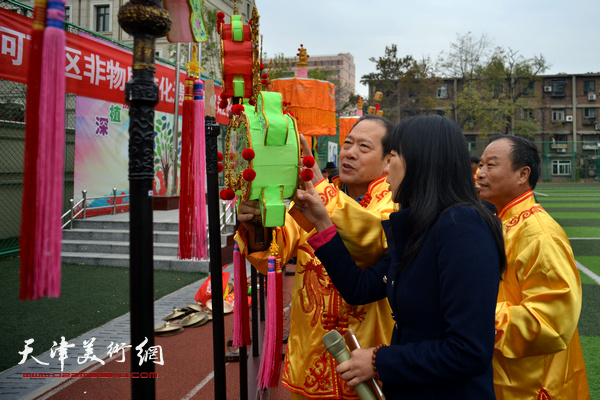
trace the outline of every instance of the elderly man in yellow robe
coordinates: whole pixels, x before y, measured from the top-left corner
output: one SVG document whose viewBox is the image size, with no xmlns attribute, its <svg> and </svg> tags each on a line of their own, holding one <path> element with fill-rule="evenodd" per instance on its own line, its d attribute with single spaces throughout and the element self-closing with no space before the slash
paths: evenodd
<svg viewBox="0 0 600 400">
<path fill-rule="evenodd" d="M 493 204 L 502 221 L 507 260 L 507 267 L 500 285 L 496 313 L 496 328 L 495 353 L 493 362 L 495 391 L 498 400 L 519 400 L 590 399 L 587 377 L 577 327 L 582 301 L 581 283 L 571 247 L 565 232 L 535 200 L 533 191 L 541 172 L 541 161 L 535 145 L 526 139 L 510 135 L 501 135 L 493 138 L 483 153 L 477 178 L 481 198 Z"/>
<path fill-rule="evenodd" d="M 282 384 L 291 391 L 292 400 L 309 399 L 358 399 L 354 389 L 349 387 L 336 371 L 337 362 L 326 350 L 322 341 L 323 336 L 333 328 L 343 335 L 350 327 L 354 330 L 362 347 L 366 348 L 390 341 L 394 323 L 389 305 L 385 299 L 365 306 L 352 306 L 345 302 L 335 287 L 307 241 L 316 231 L 311 226 L 307 232 L 287 213 L 284 227 L 276 228 L 276 239 L 283 262 L 297 256 L 297 261 L 292 294 L 291 323 L 283 369 Z M 339 155 L 339 175 L 330 183 L 322 177 L 318 166 L 314 166 L 315 177 L 313 181 L 344 241 L 358 265 L 366 267 L 381 256 L 387 247 L 385 236 L 380 221 L 388 218 L 393 209 L 393 203 L 384 172 L 389 152 L 384 150 L 383 140 L 394 126 L 384 118 L 369 114 L 359 120 L 346 138 Z M 253 228 L 248 222 L 261 213 L 253 200 L 241 204 L 238 213 L 238 219 L 241 223 L 236 236 L 240 250 L 251 264 L 263 273 L 267 273 L 268 250 L 254 251 L 252 237 Z M 303 148 L 305 155 L 311 150 L 303 139 Z"/>
</svg>

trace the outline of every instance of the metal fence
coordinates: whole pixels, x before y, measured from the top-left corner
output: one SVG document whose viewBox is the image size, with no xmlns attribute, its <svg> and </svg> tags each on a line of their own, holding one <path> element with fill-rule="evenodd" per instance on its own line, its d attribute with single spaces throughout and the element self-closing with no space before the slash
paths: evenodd
<svg viewBox="0 0 600 400">
<path fill-rule="evenodd" d="M 26 85 L 0 79 L 0 212 L 1 216 L 0 231 L 0 256 L 9 253 L 18 251 L 19 245 L 18 241 L 20 228 L 23 185 L 23 161 L 24 157 Z M 75 96 L 67 93 L 65 108 L 66 139 L 64 165 L 63 209 L 69 208 L 69 201 L 73 196 L 75 141 Z"/>
</svg>

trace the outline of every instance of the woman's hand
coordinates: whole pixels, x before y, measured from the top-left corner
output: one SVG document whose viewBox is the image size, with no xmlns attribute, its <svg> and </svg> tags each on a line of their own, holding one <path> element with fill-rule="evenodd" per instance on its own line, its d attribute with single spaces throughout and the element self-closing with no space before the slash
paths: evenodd
<svg viewBox="0 0 600 400">
<path fill-rule="evenodd" d="M 294 200 L 294 208 L 301 212 L 304 217 L 320 232 L 328 228 L 333 225 L 328 213 L 322 200 L 310 181 L 303 182 L 305 190 L 299 189 L 297 191 Z"/>
<path fill-rule="evenodd" d="M 353 387 L 372 378 L 376 378 L 372 363 L 373 347 L 366 349 L 356 349 L 351 352 L 351 359 L 340 364 L 336 368 L 336 370 L 340 375 L 343 380 L 347 381 L 348 386 Z"/>
</svg>

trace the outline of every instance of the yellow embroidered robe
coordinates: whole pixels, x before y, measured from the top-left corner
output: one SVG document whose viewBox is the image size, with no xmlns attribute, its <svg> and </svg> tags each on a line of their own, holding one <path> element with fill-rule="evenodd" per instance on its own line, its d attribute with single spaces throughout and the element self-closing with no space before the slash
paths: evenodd
<svg viewBox="0 0 600 400">
<path fill-rule="evenodd" d="M 282 380 L 283 386 L 310 399 L 358 399 L 353 389 L 348 387 L 335 371 L 336 361 L 325 349 L 321 338 L 332 329 L 338 330 L 342 335 L 350 328 L 354 330 L 362 347 L 367 348 L 383 343 L 390 344 L 393 324 L 387 298 L 364 306 L 352 306 L 346 303 L 333 285 L 326 271 L 314 254 L 306 240 L 317 231 L 306 232 L 287 214 L 285 225 L 276 229 L 277 241 L 284 262 L 295 256 L 297 260 L 292 296 L 291 321 Z M 334 185 L 322 179 L 316 186 L 339 232 L 358 265 L 364 267 L 370 265 L 380 258 L 387 247 L 385 236 L 380 221 L 388 218 L 393 209 L 389 187 L 383 176 L 372 182 L 360 204 L 337 189 Z M 268 251 L 247 254 L 246 238 L 241 225 L 236 238 L 241 252 L 245 254 L 248 261 L 260 271 L 266 274 Z"/>
<path fill-rule="evenodd" d="M 581 283 L 571 247 L 565 232 L 535 200 L 532 191 L 528 191 L 507 204 L 498 214 L 502 221 L 507 257 L 507 269 L 500 284 L 496 314 L 496 330 L 495 353 L 493 362 L 495 391 L 498 400 L 540 400 L 573 399 L 584 400 L 590 398 L 587 377 L 577 327 L 582 301 Z"/>
</svg>

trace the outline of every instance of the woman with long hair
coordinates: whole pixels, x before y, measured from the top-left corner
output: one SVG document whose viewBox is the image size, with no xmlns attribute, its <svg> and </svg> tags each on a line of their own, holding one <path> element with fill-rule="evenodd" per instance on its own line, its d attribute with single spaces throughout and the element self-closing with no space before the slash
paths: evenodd
<svg viewBox="0 0 600 400">
<path fill-rule="evenodd" d="M 365 304 L 387 297 L 396 322 L 391 342 L 373 348 L 353 350 L 351 359 L 338 365 L 337 370 L 350 387 L 376 377 L 382 382 L 385 395 L 390 399 L 494 399 L 492 367 L 495 331 L 495 309 L 500 278 L 505 266 L 505 255 L 500 221 L 480 203 L 476 194 L 466 141 L 459 127 L 450 119 L 438 116 L 421 116 L 404 119 L 387 139 L 391 155 L 386 171 L 393 199 L 401 208 L 383 223 L 389 247 L 388 254 L 363 270 L 356 266 L 310 182 L 305 182 L 305 190 L 297 190 L 296 205 L 319 232 L 308 241 L 343 297 L 349 304 Z"/>
</svg>

